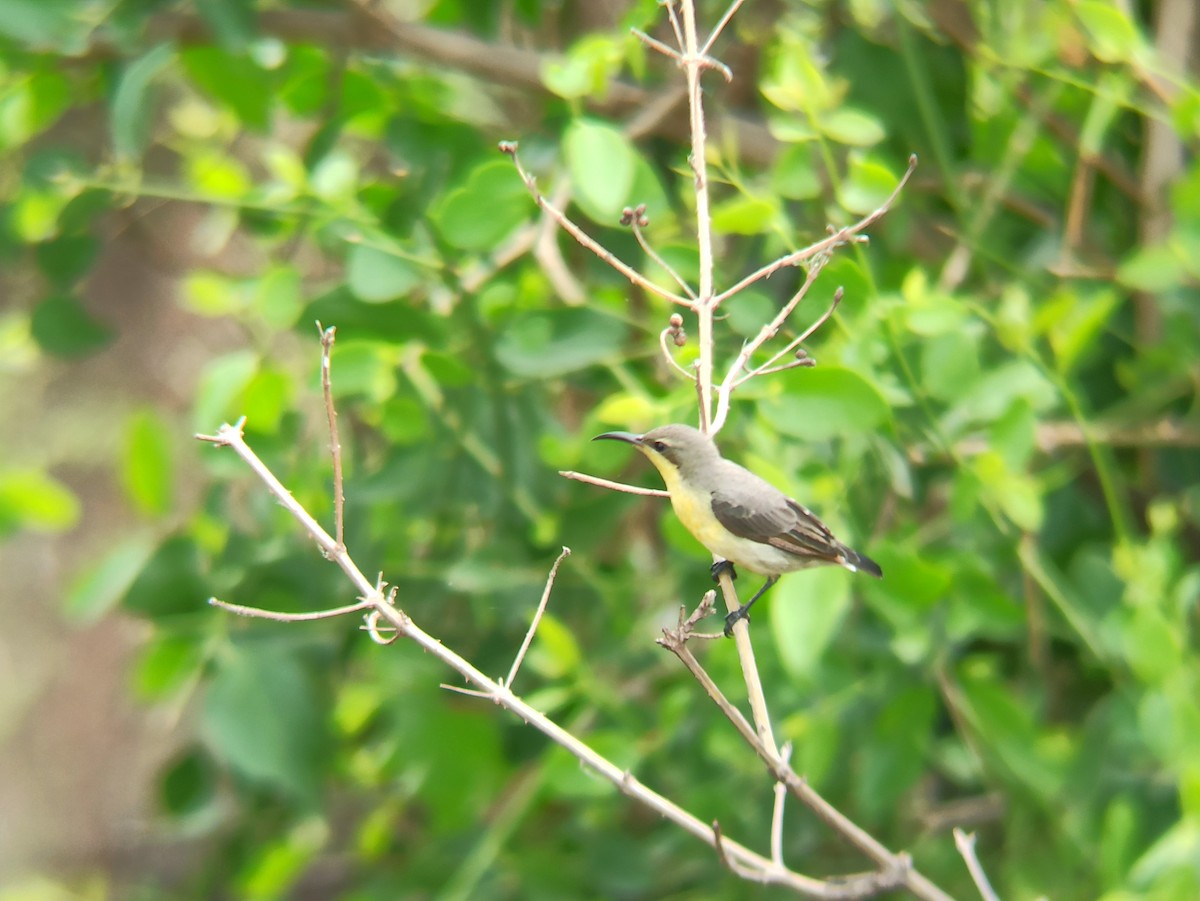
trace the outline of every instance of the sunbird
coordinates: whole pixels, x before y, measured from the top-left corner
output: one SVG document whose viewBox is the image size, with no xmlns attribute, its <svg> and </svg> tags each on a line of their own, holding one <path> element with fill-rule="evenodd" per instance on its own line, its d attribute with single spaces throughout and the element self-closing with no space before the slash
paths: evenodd
<svg viewBox="0 0 1200 901">
<path fill-rule="evenodd" d="M 711 569 L 715 581 L 726 568 L 736 578 L 735 566 L 766 576 L 766 581 L 750 600 L 726 616 L 724 634 L 729 637 L 739 619 L 747 619 L 750 608 L 785 573 L 832 563 L 854 572 L 863 571 L 881 579 L 883 571 L 875 561 L 840 542 L 815 514 L 749 470 L 722 457 L 712 438 L 687 425 L 669 424 L 640 434 L 616 431 L 597 435 L 593 440 L 607 439 L 628 442 L 645 455 L 661 474 L 676 515 L 692 535 L 718 559 Z"/>
</svg>

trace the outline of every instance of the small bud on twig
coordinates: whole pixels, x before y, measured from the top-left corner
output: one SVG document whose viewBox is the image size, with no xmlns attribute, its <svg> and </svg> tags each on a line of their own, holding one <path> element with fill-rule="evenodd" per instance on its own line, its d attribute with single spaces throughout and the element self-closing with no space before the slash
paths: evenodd
<svg viewBox="0 0 1200 901">
<path fill-rule="evenodd" d="M 683 317 L 677 313 L 673 313 L 669 319 L 669 325 L 666 332 L 676 347 L 683 347 L 687 342 L 687 334 L 683 327 Z"/>
</svg>

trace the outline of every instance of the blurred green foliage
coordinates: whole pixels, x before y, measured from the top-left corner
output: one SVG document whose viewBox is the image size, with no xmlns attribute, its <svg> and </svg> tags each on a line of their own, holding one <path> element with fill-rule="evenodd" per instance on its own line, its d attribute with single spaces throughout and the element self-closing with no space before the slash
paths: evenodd
<svg viewBox="0 0 1200 901">
<path fill-rule="evenodd" d="M 687 279 L 697 270 L 686 142 L 660 132 L 632 141 L 606 106 L 617 80 L 670 91 L 679 74 L 628 34 L 630 25 L 668 37 L 656 2 L 628 3 L 606 29 L 590 29 L 567 4 L 399 3 L 428 28 L 538 48 L 543 92 L 392 45 L 355 3 L 263 7 L 244 0 L 195 3 L 202 27 L 183 27 L 166 4 L 0 0 L 0 250 L 8 296 L 0 323 L 6 377 L 103 354 L 123 325 L 97 318 L 79 298 L 114 211 L 194 204 L 201 241 L 252 248 L 254 270 L 198 265 L 182 279 L 177 302 L 191 317 L 235 322 L 234 338 L 198 366 L 190 422 L 153 407 L 115 408 L 111 476 L 152 534 L 121 537 L 69 591 L 65 615 L 88 620 L 118 608 L 153 623 L 132 680 L 147 705 L 195 705 L 195 730 L 161 775 L 159 841 L 194 841 L 188 867 L 121 876 L 119 897 L 758 897 L 702 846 L 632 804 L 519 722 L 437 687 L 449 674 L 403 643 L 381 649 L 345 620 L 290 626 L 234 619 L 205 606 L 207 596 L 294 612 L 348 603 L 347 585 L 232 454 L 176 440 L 246 415 L 249 441 L 314 516 L 332 519 L 315 320 L 339 329 L 332 367 L 346 454 L 347 545 L 364 571 L 382 571 L 415 621 L 491 674 L 506 672 L 560 544 L 573 548 L 517 688 L 616 762 L 735 838 L 765 847 L 772 793 L 763 769 L 654 636 L 707 588 L 707 557 L 661 504 L 560 479 L 561 468 L 656 485 L 654 473 L 623 449 L 589 444 L 598 431 L 694 420 L 695 392 L 662 365 L 656 343 L 669 311 L 560 233 L 556 248 L 587 305 L 565 302 L 535 255 L 501 256 L 538 212 L 496 141 L 513 138 L 547 194 L 569 176 L 572 214 L 619 256 L 669 283 L 616 221 L 624 204 L 647 203 L 650 242 Z M 879 583 L 829 569 L 785 578 L 753 625 L 757 653 L 779 737 L 795 743 L 794 766 L 839 807 L 956 895 L 973 892 L 948 828 L 977 829 L 981 860 L 1004 898 L 1186 899 L 1200 896 L 1199 418 L 1200 91 L 1157 54 L 1150 25 L 1101 0 L 1002 3 L 747 3 L 714 51 L 734 66 L 733 86 L 708 75 L 708 111 L 766 123 L 773 144 L 752 147 L 728 118 L 709 144 L 720 287 L 876 207 L 917 152 L 922 167 L 866 245 L 838 252 L 795 317 L 798 332 L 843 285 L 845 302 L 807 346 L 820 365 L 754 381 L 738 393 L 722 448 L 809 505 L 886 570 Z M 79 502 L 46 464 L 0 469 L 0 531 L 72 529 Z M 729 304 L 716 334 L 719 359 L 730 360 L 803 278 L 785 270 Z M 785 845 L 788 863 L 819 876 L 866 866 L 802 810 L 790 810 Z M 1180 146 L 1160 214 L 1139 177 L 1152 125 Z M 742 692 L 732 644 L 704 647 L 704 664 L 735 698 Z M 704 1 L 700 21 L 714 23 L 723 5 Z M 316 15 L 328 31 L 290 29 Z"/>
</svg>

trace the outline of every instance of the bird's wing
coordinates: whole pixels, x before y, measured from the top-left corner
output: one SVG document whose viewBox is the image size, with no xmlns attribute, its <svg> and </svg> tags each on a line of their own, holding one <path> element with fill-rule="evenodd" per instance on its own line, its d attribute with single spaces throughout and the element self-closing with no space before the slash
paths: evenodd
<svg viewBox="0 0 1200 901">
<path fill-rule="evenodd" d="M 763 482 L 762 486 L 770 490 L 739 491 L 722 488 L 713 492 L 711 505 L 713 514 L 721 525 L 737 536 L 773 546 L 799 556 L 826 559 L 832 562 L 841 562 L 847 549 L 834 537 L 828 528 L 810 511 Z M 733 498 L 748 495 L 755 497 L 755 507 L 751 509 Z"/>
</svg>

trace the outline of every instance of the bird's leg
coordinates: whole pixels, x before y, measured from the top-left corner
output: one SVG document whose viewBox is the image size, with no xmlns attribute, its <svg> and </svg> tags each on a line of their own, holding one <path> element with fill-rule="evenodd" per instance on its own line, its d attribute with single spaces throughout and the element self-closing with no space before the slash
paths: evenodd
<svg viewBox="0 0 1200 901">
<path fill-rule="evenodd" d="M 720 576 L 725 572 L 729 573 L 731 580 L 736 580 L 738 576 L 733 562 L 729 560 L 719 560 L 710 567 L 711 576 L 714 582 L 719 582 Z"/>
<path fill-rule="evenodd" d="M 771 575 L 749 601 L 727 615 L 725 622 L 724 633 L 726 637 L 731 637 L 733 628 L 740 619 L 749 620 L 748 611 L 758 599 L 779 579 L 779 575 Z"/>
</svg>

